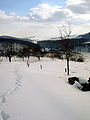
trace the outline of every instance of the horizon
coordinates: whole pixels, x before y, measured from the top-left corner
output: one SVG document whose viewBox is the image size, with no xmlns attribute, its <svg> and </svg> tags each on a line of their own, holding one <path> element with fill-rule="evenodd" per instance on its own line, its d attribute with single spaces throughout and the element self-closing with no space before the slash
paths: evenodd
<svg viewBox="0 0 90 120">
<path fill-rule="evenodd" d="M 90 6 L 90 1 L 84 0 L 60 0 L 19 0 L 13 0 L 15 1 L 10 0 L 4 1 L 6 0 L 0 0 L 0 36 L 4 35 L 8 36 L 12 36 L 20 38 L 25 38 L 29 37 L 34 36 L 37 38 L 46 38 L 57 37 L 59 36 L 59 32 L 58 28 L 61 28 L 61 26 L 67 23 L 70 23 L 72 30 L 72 35 L 78 35 L 88 33 L 90 30 Z"/>
<path fill-rule="evenodd" d="M 46 40 L 57 40 L 55 39 L 60 37 L 61 36 L 48 37 L 38 37 L 34 36 L 22 37 L 13 36 L 7 35 L 0 35 L 0 37 L 5 37 L 3 38 L 8 37 L 19 39 L 25 39 L 37 41 Z M 80 34 L 74 34 L 69 37 L 73 37 L 72 38 L 76 37 L 88 34 L 90 34 L 90 32 L 86 33 Z"/>
</svg>

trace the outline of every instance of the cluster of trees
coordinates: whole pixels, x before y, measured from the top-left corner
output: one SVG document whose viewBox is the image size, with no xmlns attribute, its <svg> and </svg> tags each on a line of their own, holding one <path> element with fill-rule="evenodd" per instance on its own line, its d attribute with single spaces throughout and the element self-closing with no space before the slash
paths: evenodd
<svg viewBox="0 0 90 120">
<path fill-rule="evenodd" d="M 66 55 L 65 55 L 64 51 L 54 50 L 48 50 L 50 51 L 46 52 L 45 56 L 48 57 L 52 58 L 53 59 L 57 58 L 58 59 L 63 59 L 61 60 L 66 59 Z M 71 52 L 69 58 L 70 61 L 80 62 L 84 62 L 84 58 L 82 54 L 80 53 L 75 52 Z"/>
<path fill-rule="evenodd" d="M 0 56 L 4 56 L 4 57 L 8 58 L 9 62 L 13 61 L 12 60 L 12 57 L 15 56 L 21 58 L 23 58 L 24 61 L 24 57 L 28 57 L 28 60 L 30 56 L 33 56 L 38 57 L 39 61 L 42 54 L 42 51 L 40 47 L 36 46 L 38 47 L 28 46 L 28 45 L 21 48 L 17 49 L 14 44 L 10 43 L 8 43 L 7 47 L 5 49 L 1 50 L 0 51 Z"/>
</svg>

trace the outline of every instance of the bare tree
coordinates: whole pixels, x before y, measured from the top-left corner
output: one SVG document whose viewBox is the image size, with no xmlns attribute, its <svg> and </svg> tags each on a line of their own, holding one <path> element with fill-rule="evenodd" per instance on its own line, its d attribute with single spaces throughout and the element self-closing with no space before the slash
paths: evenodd
<svg viewBox="0 0 90 120">
<path fill-rule="evenodd" d="M 72 51 L 72 47 L 70 39 L 71 33 L 71 28 L 70 24 L 65 24 L 67 25 L 63 25 L 60 29 L 59 27 L 60 40 L 62 40 L 62 48 L 66 57 L 67 65 L 67 75 L 69 75 L 70 68 L 69 67 L 70 65 L 69 64 L 70 56 Z"/>
<path fill-rule="evenodd" d="M 5 56 L 8 57 L 10 63 L 12 60 L 11 60 L 14 55 L 16 55 L 15 47 L 13 43 L 9 43 L 8 42 L 7 47 L 5 51 Z"/>
</svg>

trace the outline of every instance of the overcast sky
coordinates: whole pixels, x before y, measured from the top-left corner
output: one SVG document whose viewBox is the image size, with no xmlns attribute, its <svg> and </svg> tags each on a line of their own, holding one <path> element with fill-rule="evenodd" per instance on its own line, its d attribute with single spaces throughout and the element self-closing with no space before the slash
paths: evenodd
<svg viewBox="0 0 90 120">
<path fill-rule="evenodd" d="M 18 37 L 27 37 L 34 36 L 42 38 L 46 37 L 50 37 L 59 36 L 58 28 L 59 28 L 66 23 L 70 23 L 71 24 L 72 34 L 79 34 L 86 33 L 90 31 L 90 0 L 0 0 L 0 35 L 8 35 Z"/>
</svg>

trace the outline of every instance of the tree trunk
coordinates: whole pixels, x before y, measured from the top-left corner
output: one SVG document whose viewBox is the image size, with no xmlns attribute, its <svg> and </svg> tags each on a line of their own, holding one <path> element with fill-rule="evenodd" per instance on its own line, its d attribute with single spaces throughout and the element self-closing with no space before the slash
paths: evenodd
<svg viewBox="0 0 90 120">
<path fill-rule="evenodd" d="M 67 56 L 66 60 L 67 58 L 67 75 L 69 75 L 69 57 Z"/>
<path fill-rule="evenodd" d="M 9 56 L 9 62 L 11 62 L 11 56 Z"/>
<path fill-rule="evenodd" d="M 23 56 L 23 60 L 24 62 L 24 58 Z"/>
<path fill-rule="evenodd" d="M 29 62 L 29 57 L 31 56 L 28 56 L 28 60 Z"/>
<path fill-rule="evenodd" d="M 40 61 L 40 56 L 38 56 L 38 60 Z"/>
</svg>

